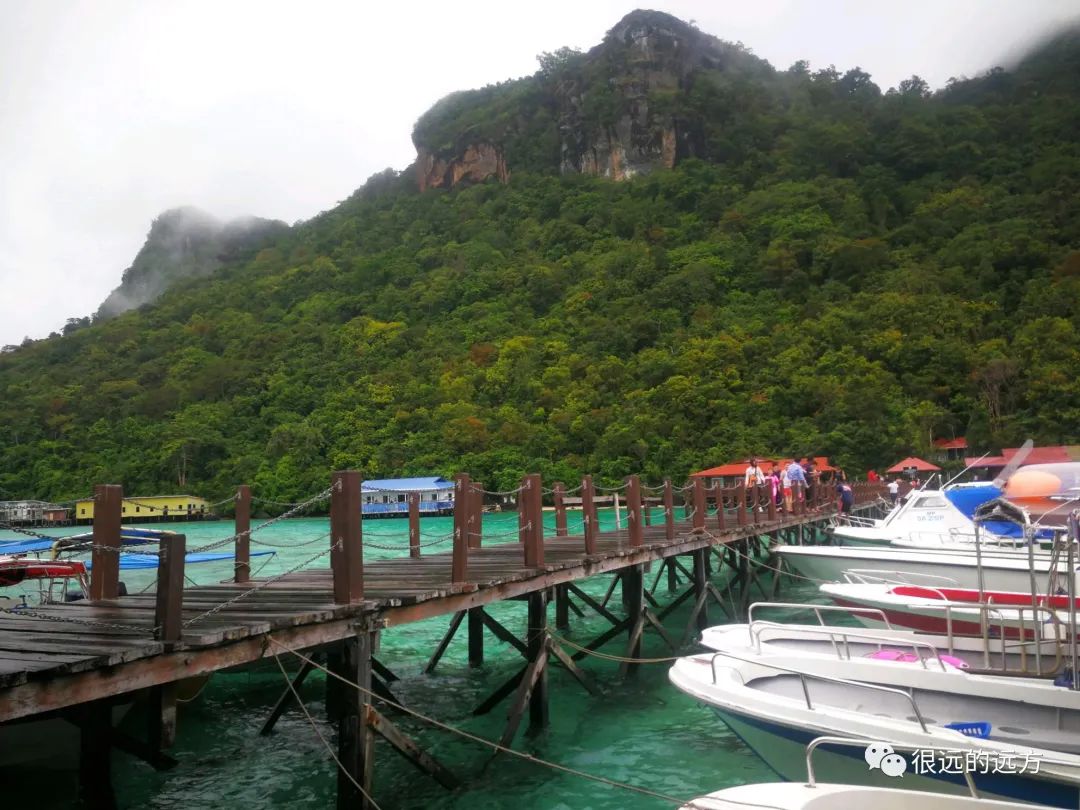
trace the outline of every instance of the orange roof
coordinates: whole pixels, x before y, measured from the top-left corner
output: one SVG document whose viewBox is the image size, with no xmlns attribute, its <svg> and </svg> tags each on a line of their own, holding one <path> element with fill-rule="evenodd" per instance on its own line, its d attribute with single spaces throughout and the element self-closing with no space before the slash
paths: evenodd
<svg viewBox="0 0 1080 810">
<path fill-rule="evenodd" d="M 922 472 L 940 471 L 941 468 L 928 462 L 916 457 L 908 457 L 889 468 L 886 472 L 891 473 L 899 473 L 909 469 L 913 469 Z"/>
<path fill-rule="evenodd" d="M 747 460 L 731 462 L 690 474 L 692 477 L 702 477 L 709 478 L 742 476 L 749 465 Z M 758 458 L 759 464 L 764 471 L 768 471 L 774 463 L 782 469 L 792 462 L 791 458 L 782 459 Z M 816 468 L 820 472 L 832 472 L 837 469 L 830 465 L 826 456 L 812 457 Z"/>
<path fill-rule="evenodd" d="M 1076 461 L 1080 460 L 1080 446 L 1074 445 L 1061 445 L 1059 446 L 1033 447 L 1023 461 L 1023 465 L 1065 462 Z M 975 468 L 1005 467 L 1021 449 L 1019 448 L 1005 448 L 1001 456 L 990 456 L 981 459 L 975 458 L 965 458 L 966 465 Z"/>
<path fill-rule="evenodd" d="M 936 448 L 941 450 L 958 449 L 967 449 L 968 445 L 965 437 L 959 437 L 961 438 L 949 439 L 936 439 L 933 443 Z"/>
</svg>

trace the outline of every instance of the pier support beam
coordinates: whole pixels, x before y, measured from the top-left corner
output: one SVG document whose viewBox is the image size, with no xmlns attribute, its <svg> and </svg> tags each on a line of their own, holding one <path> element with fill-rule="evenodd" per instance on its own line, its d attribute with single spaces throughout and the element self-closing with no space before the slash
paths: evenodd
<svg viewBox="0 0 1080 810">
<path fill-rule="evenodd" d="M 641 646 L 641 639 L 644 629 L 645 618 L 644 613 L 643 581 L 644 575 L 641 565 L 634 565 L 624 569 L 622 577 L 623 600 L 627 609 L 628 617 L 632 617 L 633 622 L 630 626 L 628 641 L 625 658 L 640 658 Z M 636 674 L 638 664 L 624 662 L 620 667 L 621 675 Z"/>
<path fill-rule="evenodd" d="M 111 781 L 111 710 L 107 701 L 100 700 L 83 705 L 80 729 L 80 758 L 79 775 L 80 795 L 83 805 L 90 810 L 113 810 L 117 807 L 115 795 Z"/>
<path fill-rule="evenodd" d="M 483 665 L 484 657 L 484 611 L 482 607 L 468 609 L 468 659 L 470 667 L 479 667 Z"/>
<path fill-rule="evenodd" d="M 338 754 L 342 767 L 338 769 L 337 810 L 370 810 L 373 806 L 368 799 L 372 792 L 374 757 L 374 731 L 366 721 L 371 702 L 370 691 L 372 687 L 372 651 L 375 633 L 362 631 L 354 638 L 345 640 L 342 645 L 342 656 L 334 662 L 340 667 L 334 672 L 361 687 L 356 689 L 345 686 L 338 732 Z"/>
</svg>

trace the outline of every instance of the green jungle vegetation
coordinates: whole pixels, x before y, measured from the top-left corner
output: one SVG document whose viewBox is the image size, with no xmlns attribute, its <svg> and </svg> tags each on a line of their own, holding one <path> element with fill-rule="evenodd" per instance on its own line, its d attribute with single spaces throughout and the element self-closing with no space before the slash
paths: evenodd
<svg viewBox="0 0 1080 810">
<path fill-rule="evenodd" d="M 928 450 L 932 436 L 966 435 L 974 447 L 1078 441 L 1080 432 L 1080 44 L 1075 31 L 1043 46 L 1018 65 L 932 92 L 917 76 L 884 94 L 862 70 L 775 70 L 751 59 L 746 70 L 717 71 L 664 101 L 676 115 L 697 121 L 704 157 L 625 182 L 557 174 L 551 122 L 510 158 L 511 181 L 418 193 L 410 173 L 377 174 L 340 206 L 282 233 L 211 275 L 174 286 L 154 304 L 93 325 L 75 319 L 64 333 L 0 353 L 0 496 L 62 498 L 86 495 L 93 483 L 122 482 L 129 494 L 184 490 L 218 499 L 246 481 L 263 497 L 292 502 L 323 488 L 334 468 L 358 468 L 370 477 L 467 471 L 491 488 L 510 489 L 527 470 L 569 482 L 588 471 L 610 481 L 636 471 L 652 482 L 753 453 L 827 454 L 854 473 Z M 525 121 L 540 121 L 556 75 L 582 62 L 565 53 L 529 79 L 450 98 L 419 123 L 421 137 L 451 138 L 446 122 L 472 126 L 520 108 Z"/>
</svg>

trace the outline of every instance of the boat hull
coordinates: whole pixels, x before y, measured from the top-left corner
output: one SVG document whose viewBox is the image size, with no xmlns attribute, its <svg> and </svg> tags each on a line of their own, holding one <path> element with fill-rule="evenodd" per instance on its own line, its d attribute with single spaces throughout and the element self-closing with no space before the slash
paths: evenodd
<svg viewBox="0 0 1080 810">
<path fill-rule="evenodd" d="M 798 727 L 740 713 L 727 708 L 711 707 L 736 735 L 766 762 L 781 778 L 791 781 L 803 781 L 806 773 L 806 746 L 817 737 L 838 732 L 831 729 Z M 1077 786 L 1052 782 L 1019 774 L 989 774 L 973 773 L 972 777 L 981 796 L 1004 801 L 1017 801 L 1061 808 L 1077 808 L 1080 804 L 1080 791 Z M 814 756 L 815 773 L 821 781 L 878 787 L 898 787 L 899 779 L 886 776 L 877 769 L 869 770 L 860 749 L 823 745 Z M 967 796 L 968 790 L 962 775 L 952 774 L 930 777 L 910 772 L 904 774 L 902 786 L 907 789 Z"/>
<path fill-rule="evenodd" d="M 802 547 L 780 546 L 776 552 L 797 573 L 820 583 L 845 581 L 845 571 L 856 570 L 889 571 L 917 576 L 921 574 L 947 578 L 963 588 L 980 588 L 975 552 L 946 552 L 931 550 L 884 549 L 855 547 Z M 982 558 L 983 582 L 984 590 L 1030 592 L 1031 584 L 1027 555 L 1022 552 L 997 552 L 984 554 Z M 1049 572 L 1049 556 L 1041 553 L 1035 557 L 1035 578 L 1037 591 L 1044 591 Z"/>
</svg>

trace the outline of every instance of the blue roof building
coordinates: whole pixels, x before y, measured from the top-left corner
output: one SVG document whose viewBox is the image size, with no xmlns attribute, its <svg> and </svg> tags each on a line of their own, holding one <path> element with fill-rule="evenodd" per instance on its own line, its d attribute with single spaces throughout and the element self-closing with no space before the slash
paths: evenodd
<svg viewBox="0 0 1080 810">
<path fill-rule="evenodd" d="M 362 508 L 364 516 L 404 516 L 408 514 L 408 495 L 415 492 L 420 493 L 420 513 L 428 515 L 451 514 L 453 510 L 454 490 L 454 483 L 438 476 L 392 479 L 374 479 L 362 482 Z"/>
</svg>

